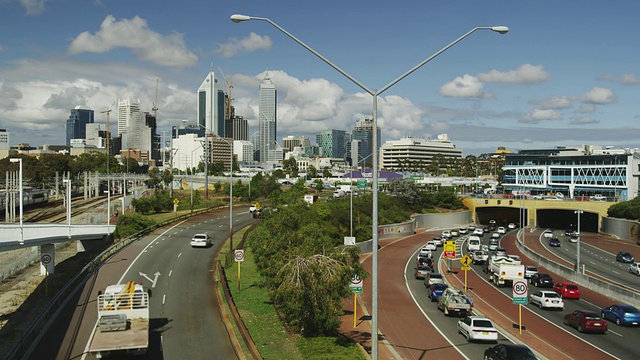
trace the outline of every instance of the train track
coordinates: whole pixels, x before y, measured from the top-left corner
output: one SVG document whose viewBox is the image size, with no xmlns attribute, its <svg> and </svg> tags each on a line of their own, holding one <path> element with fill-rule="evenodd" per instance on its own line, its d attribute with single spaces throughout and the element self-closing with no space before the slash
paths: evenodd
<svg viewBox="0 0 640 360">
<path fill-rule="evenodd" d="M 62 223 L 67 221 L 66 209 L 63 205 L 62 200 L 49 201 L 46 206 L 31 211 L 24 215 L 24 222 L 37 223 Z M 86 199 L 76 199 L 71 201 L 71 217 L 73 218 L 90 211 L 103 207 L 107 199 L 106 196 Z"/>
</svg>

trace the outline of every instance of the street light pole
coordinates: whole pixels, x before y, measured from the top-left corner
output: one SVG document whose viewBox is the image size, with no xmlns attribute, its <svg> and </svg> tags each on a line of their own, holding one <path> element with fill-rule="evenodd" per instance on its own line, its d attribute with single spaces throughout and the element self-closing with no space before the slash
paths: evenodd
<svg viewBox="0 0 640 360">
<path fill-rule="evenodd" d="M 67 209 L 67 223 L 69 227 L 71 224 L 71 180 L 69 179 L 64 179 L 63 182 L 66 183 L 67 197 L 66 201 Z"/>
<path fill-rule="evenodd" d="M 229 184 L 230 182 L 229 215 L 230 220 L 229 225 L 229 237 L 230 251 L 234 251 L 233 244 L 233 139 L 231 139 L 231 143 L 223 138 L 219 137 L 217 138 L 221 140 L 226 143 L 230 146 L 230 177 Z"/>
<path fill-rule="evenodd" d="M 372 234 L 372 359 L 377 360 L 378 354 L 378 243 L 378 152 L 377 146 L 378 142 L 377 135 L 377 104 L 378 96 L 401 80 L 415 71 L 451 47 L 477 30 L 491 30 L 503 34 L 509 31 L 508 27 L 504 26 L 482 27 L 475 27 L 468 32 L 409 70 L 379 90 L 375 89 L 371 90 L 353 77 L 300 40 L 269 19 L 262 17 L 256 17 L 238 14 L 234 14 L 229 18 L 236 23 L 251 20 L 258 20 L 267 22 L 276 28 L 322 60 L 373 97 L 373 114 L 372 125 L 373 129 L 372 140 L 373 163 L 372 170 L 373 181 L 372 182 L 373 189 Z"/>
<path fill-rule="evenodd" d="M 14 163 L 18 162 L 19 164 L 19 213 L 19 220 L 21 235 L 19 242 L 20 246 L 24 244 L 24 239 L 23 216 L 23 173 L 22 158 L 10 158 L 10 162 Z"/>
<path fill-rule="evenodd" d="M 576 271 L 580 273 L 580 245 L 581 241 L 580 224 L 580 219 L 581 215 L 583 212 L 583 210 L 577 210 L 573 212 L 577 214 L 577 222 L 578 220 L 577 227 L 578 236 L 577 241 L 576 264 Z"/>
<path fill-rule="evenodd" d="M 205 200 L 208 200 L 208 165 L 210 152 L 209 151 L 209 141 L 208 134 L 209 132 L 207 128 L 201 124 L 197 124 L 205 130 L 205 140 L 204 155 L 205 153 L 204 159 L 205 181 Z"/>
</svg>

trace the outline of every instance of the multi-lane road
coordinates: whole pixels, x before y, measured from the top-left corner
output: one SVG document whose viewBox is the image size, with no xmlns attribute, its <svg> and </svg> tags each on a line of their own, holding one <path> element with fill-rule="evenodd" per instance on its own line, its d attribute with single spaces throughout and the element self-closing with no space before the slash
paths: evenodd
<svg viewBox="0 0 640 360">
<path fill-rule="evenodd" d="M 109 260 L 86 284 L 84 288 L 64 310 L 30 357 L 36 359 L 93 359 L 87 352 L 89 341 L 97 323 L 97 311 L 95 301 L 98 291 L 111 284 L 133 281 L 140 282 L 152 291 L 150 302 L 150 343 L 148 358 L 159 359 L 208 358 L 214 354 L 217 358 L 232 359 L 236 356 L 218 310 L 215 281 L 213 274 L 216 252 L 229 234 L 229 211 L 221 210 L 196 216 L 149 234 L 129 246 Z M 233 226 L 237 230 L 255 221 L 245 208 L 234 209 Z M 206 248 L 192 248 L 189 243 L 194 234 L 205 232 L 212 236 L 213 246 Z"/>
</svg>

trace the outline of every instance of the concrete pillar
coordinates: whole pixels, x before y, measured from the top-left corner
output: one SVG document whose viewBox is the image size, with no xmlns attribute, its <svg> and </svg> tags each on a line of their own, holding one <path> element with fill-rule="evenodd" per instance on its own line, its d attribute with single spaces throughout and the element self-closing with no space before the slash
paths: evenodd
<svg viewBox="0 0 640 360">
<path fill-rule="evenodd" d="M 55 248 L 54 244 L 45 244 L 40 246 L 40 275 L 44 276 L 48 274 L 54 274 L 55 266 Z"/>
</svg>

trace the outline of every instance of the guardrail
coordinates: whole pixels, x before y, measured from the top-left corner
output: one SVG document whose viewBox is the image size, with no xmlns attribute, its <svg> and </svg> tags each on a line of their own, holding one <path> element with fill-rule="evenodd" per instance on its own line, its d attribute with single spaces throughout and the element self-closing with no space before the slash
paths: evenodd
<svg viewBox="0 0 640 360">
<path fill-rule="evenodd" d="M 585 274 L 583 274 L 549 259 L 545 258 L 526 247 L 521 241 L 520 235 L 522 230 L 518 230 L 516 244 L 520 251 L 541 265 L 563 277 L 579 285 L 621 302 L 627 303 L 640 308 L 640 292 L 632 291 Z"/>
<path fill-rule="evenodd" d="M 81 286 L 85 283 L 88 278 L 113 256 L 132 243 L 140 239 L 145 235 L 157 229 L 172 223 L 186 219 L 193 216 L 226 207 L 223 205 L 220 206 L 203 209 L 169 219 L 144 229 L 114 244 L 103 251 L 87 264 L 62 287 L 53 297 L 26 330 L 21 337 L 8 354 L 6 359 L 26 358 L 35 348 L 46 331 L 52 324 L 59 313 L 73 295 L 80 290 Z"/>
</svg>

